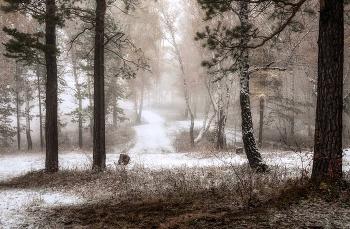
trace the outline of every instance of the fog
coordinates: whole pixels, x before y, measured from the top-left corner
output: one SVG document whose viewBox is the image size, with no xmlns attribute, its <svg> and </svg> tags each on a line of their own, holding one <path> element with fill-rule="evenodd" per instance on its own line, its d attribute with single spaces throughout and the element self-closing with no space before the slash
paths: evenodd
<svg viewBox="0 0 350 229">
<path fill-rule="evenodd" d="M 324 12 L 318 1 L 238 1 L 222 2 L 185 0 L 147 1 L 57 1 L 24 1 L 0 0 L 2 27 L 0 52 L 0 228 L 263 228 L 349 228 L 350 124 L 349 74 L 350 70 L 350 29 L 347 14 L 344 23 L 338 17 L 343 10 L 334 11 L 330 20 L 319 20 Z M 327 32 L 337 34 L 332 38 L 322 37 L 322 24 L 329 21 L 345 30 L 330 31 L 333 26 L 329 24 Z M 323 40 L 332 41 L 320 46 Z M 336 0 L 328 0 L 338 6 Z"/>
</svg>

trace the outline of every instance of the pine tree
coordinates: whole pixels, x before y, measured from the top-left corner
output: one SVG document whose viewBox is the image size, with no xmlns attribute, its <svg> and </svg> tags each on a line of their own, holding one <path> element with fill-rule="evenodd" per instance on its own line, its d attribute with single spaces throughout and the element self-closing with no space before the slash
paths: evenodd
<svg viewBox="0 0 350 229">
<path fill-rule="evenodd" d="M 317 102 L 316 112 L 314 158 L 313 168 L 311 177 L 313 181 L 321 182 L 329 180 L 334 181 L 338 181 L 342 175 L 342 134 L 343 84 L 344 38 L 344 1 L 334 0 L 320 0 L 320 7 L 319 34 L 318 45 L 319 49 L 318 56 Z M 210 49 L 217 50 L 217 54 L 213 60 L 204 62 L 205 66 L 212 66 L 221 60 L 226 59 L 229 53 L 236 59 L 242 56 L 241 49 L 252 49 L 263 46 L 269 41 L 273 39 L 289 26 L 293 32 L 302 29 L 303 24 L 295 20 L 297 14 L 303 12 L 313 12 L 313 10 L 307 9 L 301 10 L 303 5 L 307 5 L 305 0 L 294 1 L 266 0 L 259 1 L 247 0 L 216 1 L 210 0 L 198 0 L 206 12 L 208 21 L 216 15 L 230 11 L 232 4 L 239 3 L 253 3 L 258 13 L 265 12 L 271 13 L 269 6 L 273 6 L 274 8 L 271 18 L 279 19 L 279 23 L 275 27 L 270 34 L 262 34 L 259 29 L 251 24 L 240 27 L 228 28 L 220 25 L 212 31 L 207 27 L 205 33 L 197 33 L 197 39 L 207 39 L 207 44 Z M 237 37 L 241 37 L 239 32 L 244 29 L 248 30 L 250 35 L 249 39 L 243 47 L 239 42 L 233 42 Z"/>
<path fill-rule="evenodd" d="M 11 116 L 15 113 L 15 109 L 12 104 L 13 104 L 13 99 L 15 99 L 11 96 L 13 88 L 10 87 L 10 85 L 0 84 L 0 145 L 4 147 L 9 147 L 10 143 L 14 141 L 13 137 L 16 135 L 16 129 L 11 125 L 12 121 Z"/>
<path fill-rule="evenodd" d="M 106 165 L 105 136 L 105 112 L 104 89 L 104 26 L 106 7 L 106 0 L 96 0 L 95 39 L 94 71 L 94 119 L 93 142 L 93 169 L 101 170 L 105 169 Z"/>
<path fill-rule="evenodd" d="M 45 25 L 45 32 L 39 32 L 32 34 L 20 32 L 15 28 L 4 27 L 3 29 L 6 33 L 14 38 L 5 44 L 7 52 L 4 56 L 27 62 L 27 64 L 32 64 L 39 60 L 40 51 L 44 53 L 45 57 L 46 71 L 47 78 L 46 83 L 46 122 L 45 126 L 46 144 L 46 152 L 45 171 L 52 173 L 58 171 L 58 144 L 57 99 L 58 78 L 57 75 L 57 57 L 58 51 L 56 43 L 56 26 L 63 26 L 64 18 L 68 15 L 68 11 L 65 11 L 65 4 L 61 4 L 60 12 L 55 0 L 38 1 L 26 0 L 3 0 L 8 4 L 1 6 L 2 11 L 7 13 L 16 12 L 21 12 L 30 15 L 40 23 Z M 41 41 L 45 38 L 45 42 Z"/>
<path fill-rule="evenodd" d="M 314 160 L 311 179 L 317 182 L 321 182 L 329 180 L 335 182 L 342 178 L 342 123 L 343 101 L 343 76 L 344 54 L 344 5 L 343 1 L 333 0 L 322 0 L 320 4 L 319 35 L 318 44 L 319 49 L 318 56 L 318 70 L 317 93 L 316 119 L 315 130 Z"/>
</svg>

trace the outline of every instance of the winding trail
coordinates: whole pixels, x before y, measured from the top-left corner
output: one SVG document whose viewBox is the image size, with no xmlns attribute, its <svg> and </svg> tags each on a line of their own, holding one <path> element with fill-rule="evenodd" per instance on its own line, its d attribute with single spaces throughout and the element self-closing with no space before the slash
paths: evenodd
<svg viewBox="0 0 350 229">
<path fill-rule="evenodd" d="M 165 121 L 164 119 L 154 112 L 146 110 L 142 112 L 142 117 L 149 123 L 143 125 L 135 126 L 134 128 L 137 133 L 137 143 L 129 152 L 130 155 L 140 154 L 169 153 L 173 153 L 175 152 L 172 146 L 171 141 L 167 135 L 164 127 Z"/>
</svg>

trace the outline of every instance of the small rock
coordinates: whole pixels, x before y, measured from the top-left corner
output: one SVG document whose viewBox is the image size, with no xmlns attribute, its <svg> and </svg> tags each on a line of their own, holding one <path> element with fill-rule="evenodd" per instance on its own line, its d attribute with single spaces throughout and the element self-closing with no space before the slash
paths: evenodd
<svg viewBox="0 0 350 229">
<path fill-rule="evenodd" d="M 237 148 L 236 149 L 236 154 L 243 154 L 243 147 L 239 147 Z"/>
<path fill-rule="evenodd" d="M 130 157 L 128 155 L 124 154 L 120 154 L 119 160 L 118 161 L 118 165 L 127 165 L 129 163 L 130 159 Z"/>
</svg>

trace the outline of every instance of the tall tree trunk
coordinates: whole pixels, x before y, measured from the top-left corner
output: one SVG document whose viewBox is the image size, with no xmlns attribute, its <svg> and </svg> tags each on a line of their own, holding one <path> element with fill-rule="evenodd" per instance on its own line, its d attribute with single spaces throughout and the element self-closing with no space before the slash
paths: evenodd
<svg viewBox="0 0 350 229">
<path fill-rule="evenodd" d="M 319 34 L 318 45 L 319 49 L 318 56 L 318 69 L 317 98 L 315 131 L 314 160 L 312 172 L 312 180 L 318 182 L 330 180 L 335 181 L 339 180 L 342 175 L 342 122 L 343 100 L 343 79 L 344 45 L 344 8 L 343 1 L 335 0 L 320 0 L 320 7 Z"/>
<path fill-rule="evenodd" d="M 194 146 L 194 131 L 193 133 L 194 125 L 194 116 L 190 103 L 190 99 L 188 89 L 188 80 L 186 76 L 180 50 L 177 42 L 175 38 L 175 34 L 174 27 L 171 20 L 164 14 L 165 18 L 165 23 L 168 29 L 171 36 L 171 42 L 170 42 L 174 49 L 176 58 L 178 62 L 180 67 L 183 84 L 183 89 L 186 105 L 187 108 L 190 115 L 191 120 L 190 131 L 190 143 L 193 148 Z"/>
<path fill-rule="evenodd" d="M 211 104 L 210 99 L 211 98 L 207 98 L 206 100 L 205 113 L 205 117 L 203 123 L 203 125 L 198 136 L 197 137 L 194 141 L 196 143 L 200 141 L 201 141 L 202 138 L 204 133 L 206 133 L 207 127 L 207 122 L 210 109 Z"/>
<path fill-rule="evenodd" d="M 205 82 L 206 87 L 208 92 L 209 98 L 213 107 L 214 112 L 212 116 L 209 121 L 205 131 L 206 132 L 208 131 L 210 127 L 212 122 L 216 116 L 218 110 L 213 97 L 210 87 L 210 82 Z"/>
<path fill-rule="evenodd" d="M 226 116 L 223 108 L 221 108 L 218 113 L 217 133 L 217 149 L 222 149 L 224 148 L 226 143 L 225 136 L 225 130 Z"/>
<path fill-rule="evenodd" d="M 41 151 L 42 151 L 44 146 L 43 137 L 43 128 L 42 121 L 42 110 L 41 106 L 42 104 L 41 99 L 41 95 L 40 78 L 40 74 L 41 68 L 40 70 L 40 66 L 38 63 L 36 71 L 37 79 L 38 85 L 37 83 L 38 88 L 38 92 L 39 110 L 39 125 L 40 141 Z"/>
<path fill-rule="evenodd" d="M 79 106 L 78 123 L 78 139 L 79 137 L 78 142 L 79 148 L 82 148 L 83 144 L 83 124 L 82 111 L 83 113 L 82 108 L 82 98 L 81 93 L 79 88 L 78 93 L 78 98 Z"/>
<path fill-rule="evenodd" d="M 289 140 L 293 140 L 294 139 L 295 127 L 295 114 L 293 110 L 292 109 L 291 115 L 291 119 L 290 126 L 291 124 L 290 135 L 291 139 Z M 295 75 L 293 75 L 292 78 L 292 104 L 294 110 L 295 107 L 295 79 L 294 80 Z"/>
<path fill-rule="evenodd" d="M 19 80 L 20 76 L 20 71 L 17 63 L 16 65 L 16 77 L 15 75 L 16 83 L 16 109 L 17 127 L 17 138 L 18 150 L 22 149 L 21 148 L 21 136 L 20 119 L 20 84 Z"/>
<path fill-rule="evenodd" d="M 307 106 L 308 120 L 308 128 L 307 126 L 308 132 L 308 137 L 311 139 L 313 132 L 312 134 L 311 123 L 311 110 L 310 106 Z M 307 93 L 307 100 L 311 105 L 311 99 L 312 93 L 313 92 L 309 91 Z"/>
<path fill-rule="evenodd" d="M 261 155 L 257 147 L 253 132 L 253 127 L 251 111 L 250 105 L 249 84 L 249 76 L 248 72 L 249 68 L 249 54 L 247 49 L 244 49 L 239 60 L 240 80 L 240 84 L 241 88 L 240 93 L 241 119 L 242 117 L 242 137 L 246 154 L 250 165 L 252 169 L 263 172 L 267 170 L 267 165 L 263 163 Z M 248 26 L 248 3 L 243 1 L 244 2 L 240 2 L 240 9 L 239 16 L 243 27 Z M 247 46 L 249 34 L 243 29 L 241 33 L 241 44 L 243 47 Z"/>
<path fill-rule="evenodd" d="M 99 171 L 105 169 L 106 165 L 105 137 L 105 113 L 104 90 L 104 17 L 106 9 L 106 0 L 96 0 L 96 15 L 95 38 L 95 45 L 94 68 L 94 120 L 93 143 L 93 169 L 97 169 Z"/>
<path fill-rule="evenodd" d="M 117 120 L 118 116 L 117 111 L 117 99 L 116 95 L 113 95 L 112 99 L 113 111 L 113 127 L 116 131 L 117 127 Z"/>
<path fill-rule="evenodd" d="M 57 90 L 58 86 L 57 81 L 57 62 L 56 55 L 55 51 L 49 50 L 45 51 L 46 68 L 47 72 L 46 91 L 46 123 L 45 127 L 46 129 L 45 133 L 46 137 L 46 153 L 45 170 L 48 172 L 53 173 L 58 171 L 58 140 L 57 117 Z M 46 11 L 47 15 L 46 20 L 46 44 L 56 48 L 56 25 L 52 22 L 50 18 L 56 16 L 56 7 L 55 0 L 46 0 Z"/>
<path fill-rule="evenodd" d="M 142 83 L 141 88 L 141 93 L 140 104 L 138 116 L 139 117 L 139 121 L 141 124 L 142 113 L 143 109 L 144 97 L 144 83 Z"/>
<path fill-rule="evenodd" d="M 92 85 L 92 81 L 91 76 L 92 75 L 88 74 L 88 92 L 89 106 L 92 110 L 93 106 L 93 96 L 91 92 L 92 88 L 91 83 Z M 93 115 L 90 116 L 89 124 L 89 128 L 90 136 L 93 137 Z"/>
<path fill-rule="evenodd" d="M 263 137 L 263 124 L 264 118 L 263 120 L 264 112 L 264 105 L 265 101 L 263 95 L 261 98 L 260 96 L 259 107 L 260 116 L 259 131 L 259 145 L 261 148 Z"/>
<path fill-rule="evenodd" d="M 17 136 L 18 150 L 22 149 L 21 148 L 21 136 L 20 119 L 20 102 L 19 91 L 20 90 L 16 89 L 16 107 L 17 129 Z"/>
<path fill-rule="evenodd" d="M 76 51 L 74 46 L 72 57 L 73 71 L 73 72 L 76 89 L 78 102 L 78 142 L 79 148 L 82 148 L 83 144 L 83 127 L 82 122 L 83 124 L 82 115 L 82 95 L 81 86 L 79 82 L 77 70 L 76 55 L 75 56 Z"/>
<path fill-rule="evenodd" d="M 140 97 L 140 104 L 138 107 L 138 98 L 139 97 L 135 96 L 135 106 L 136 120 L 136 124 L 141 124 L 142 114 L 144 99 L 144 84 L 143 79 L 140 85 L 141 86 Z M 139 83 L 134 82 L 137 84 Z M 144 77 L 142 76 L 141 76 L 142 78 Z M 135 92 L 136 94 L 138 93 L 136 92 Z"/>
<path fill-rule="evenodd" d="M 27 82 L 25 86 L 25 92 L 26 96 L 25 97 L 25 102 L 26 106 L 25 108 L 26 126 L 26 134 L 27 142 L 28 148 L 27 146 L 28 151 L 31 150 L 32 150 L 32 140 L 31 136 L 30 121 L 30 102 L 29 104 L 30 96 L 30 87 Z"/>
<path fill-rule="evenodd" d="M 197 104 L 198 100 L 197 102 L 198 98 L 199 97 L 195 96 L 193 104 L 194 116 L 194 118 L 197 118 Z"/>
</svg>

